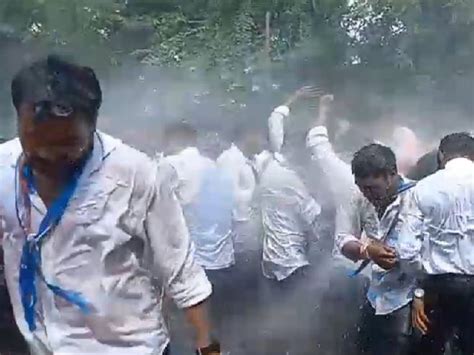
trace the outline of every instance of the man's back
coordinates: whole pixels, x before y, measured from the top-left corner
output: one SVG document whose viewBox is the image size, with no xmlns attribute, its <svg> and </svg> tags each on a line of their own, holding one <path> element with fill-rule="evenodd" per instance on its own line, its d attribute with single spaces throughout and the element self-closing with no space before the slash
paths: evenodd
<svg viewBox="0 0 474 355">
<path fill-rule="evenodd" d="M 446 164 L 446 168 L 439 171 L 418 183 L 415 197 L 419 208 L 425 219 L 426 231 L 428 235 L 428 248 L 432 262 L 424 263 L 429 272 L 434 274 L 450 272 L 455 273 L 465 273 L 474 274 L 474 162 L 464 158 L 456 158 Z M 446 263 L 448 254 L 450 263 Z"/>
<path fill-rule="evenodd" d="M 179 183 L 176 189 L 177 195 L 181 202 L 190 234 L 196 249 L 195 254 L 197 263 L 207 269 L 221 269 L 231 266 L 234 262 L 234 252 L 231 234 L 233 201 L 233 191 L 232 180 L 221 170 L 217 168 L 216 164 L 210 159 L 201 155 L 196 148 L 187 148 L 178 154 L 167 157 L 168 162 L 176 169 Z"/>
<path fill-rule="evenodd" d="M 278 279 L 284 279 L 296 269 L 309 264 L 307 256 L 308 236 L 314 236 L 313 224 L 316 218 L 320 214 L 321 208 L 309 193 L 303 182 L 295 172 L 276 159 L 271 157 L 261 174 L 259 192 L 261 200 L 262 219 L 264 231 L 263 251 L 264 273 L 270 277 L 274 276 Z"/>
</svg>

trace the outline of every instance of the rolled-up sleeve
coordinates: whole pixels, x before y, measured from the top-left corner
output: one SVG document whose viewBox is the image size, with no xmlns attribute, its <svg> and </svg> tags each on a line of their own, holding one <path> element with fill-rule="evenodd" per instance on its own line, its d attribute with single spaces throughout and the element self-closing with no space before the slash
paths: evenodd
<svg viewBox="0 0 474 355">
<path fill-rule="evenodd" d="M 354 241 L 360 241 L 362 232 L 361 213 L 360 214 L 361 204 L 359 193 L 355 193 L 349 197 L 345 203 L 338 205 L 336 213 L 336 232 L 335 245 L 336 251 L 340 253 L 345 245 L 349 242 Z"/>
<path fill-rule="evenodd" d="M 173 189 L 176 184 L 176 174 L 173 168 L 166 164 L 161 164 L 158 170 L 155 188 L 147 214 L 145 224 L 145 228 L 152 252 L 153 273 L 162 282 L 166 294 L 173 299 L 177 306 L 181 308 L 187 308 L 198 304 L 207 299 L 212 294 L 212 287 L 204 271 L 194 260 L 193 247 L 180 206 Z"/>
<path fill-rule="evenodd" d="M 280 152 L 284 142 L 284 119 L 289 116 L 290 111 L 288 106 L 280 106 L 275 108 L 268 120 L 269 138 L 270 147 L 273 152 Z"/>
</svg>

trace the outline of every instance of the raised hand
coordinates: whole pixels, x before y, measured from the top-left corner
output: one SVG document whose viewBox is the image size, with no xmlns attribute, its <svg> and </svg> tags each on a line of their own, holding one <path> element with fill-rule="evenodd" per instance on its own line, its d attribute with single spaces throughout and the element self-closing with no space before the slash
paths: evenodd
<svg viewBox="0 0 474 355">
<path fill-rule="evenodd" d="M 289 106 L 293 104 L 295 102 L 300 99 L 307 98 L 313 98 L 320 97 L 323 92 L 322 90 L 316 87 L 312 86 L 304 86 L 294 92 L 285 103 L 285 106 Z"/>
</svg>

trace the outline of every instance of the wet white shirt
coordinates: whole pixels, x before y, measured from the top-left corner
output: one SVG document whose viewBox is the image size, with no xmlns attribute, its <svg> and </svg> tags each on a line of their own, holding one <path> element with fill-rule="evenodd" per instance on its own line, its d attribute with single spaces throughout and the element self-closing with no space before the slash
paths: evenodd
<svg viewBox="0 0 474 355">
<path fill-rule="evenodd" d="M 341 160 L 334 151 L 332 145 L 329 141 L 326 127 L 318 126 L 308 132 L 307 145 L 311 151 L 313 160 L 319 165 L 326 177 L 337 205 L 336 220 L 336 235 L 334 255 L 338 260 L 342 259 L 341 249 L 347 242 L 363 240 L 368 238 L 379 239 L 383 237 L 396 215 L 399 208 L 405 210 L 411 189 L 400 195 L 386 210 L 381 219 L 378 218 L 375 208 L 361 193 L 354 181 L 350 165 Z M 411 301 L 413 288 L 415 283 L 413 278 L 406 275 L 398 268 L 387 272 L 376 265 L 372 265 L 362 272 L 370 278 L 370 286 L 367 297 L 377 314 L 388 314 L 406 305 Z M 397 225 L 387 239 L 387 243 L 395 247 L 398 238 L 398 232 L 405 214 L 399 213 Z M 345 261 L 344 266 L 354 270 L 356 266 L 350 261 Z"/>
<path fill-rule="evenodd" d="M 400 235 L 399 245 L 401 264 L 409 270 L 414 271 L 422 270 L 428 274 L 461 274 L 474 275 L 474 162 L 464 158 L 458 158 L 447 162 L 446 167 L 420 181 L 415 188 L 411 206 L 411 212 L 407 217 Z"/>
<path fill-rule="evenodd" d="M 344 215 L 348 213 L 352 207 L 351 201 L 354 195 L 361 193 L 355 183 L 350 164 L 346 163 L 335 152 L 328 136 L 328 132 L 326 126 L 316 126 L 308 132 L 306 140 L 306 147 L 310 150 L 312 159 L 316 166 L 322 173 L 323 180 L 319 182 L 326 186 L 329 191 L 336 208 L 336 226 L 344 220 Z M 334 257 L 337 263 L 348 269 L 354 269 L 354 264 L 342 255 L 339 248 L 335 245 L 333 251 Z M 363 273 L 368 276 L 366 271 Z M 362 238 L 366 238 L 364 234 Z"/>
<path fill-rule="evenodd" d="M 259 178 L 258 197 L 260 198 L 261 214 L 264 235 L 263 244 L 263 259 L 262 263 L 264 275 L 268 278 L 282 280 L 286 278 L 298 269 L 309 264 L 307 255 L 308 243 L 308 238 L 317 238 L 316 229 L 317 218 L 321 212 L 321 208 L 310 194 L 304 184 L 295 172 L 287 167 L 282 156 L 277 153 L 272 154 L 265 151 L 256 157 L 255 166 Z"/>
<path fill-rule="evenodd" d="M 380 219 L 373 205 L 360 193 L 354 194 L 351 199 L 351 208 L 338 212 L 336 224 L 336 247 L 341 251 L 346 243 L 360 240 L 364 237 L 375 240 L 381 240 L 386 236 L 384 243 L 398 250 L 399 234 L 409 210 L 413 188 L 398 195 L 396 199 L 387 208 Z M 366 296 L 377 314 L 389 314 L 411 302 L 415 285 L 415 276 L 406 273 L 399 266 L 387 271 L 373 263 L 366 269 L 371 269 L 370 287 Z M 395 218 L 397 219 L 393 229 L 389 230 Z"/>
<path fill-rule="evenodd" d="M 197 148 L 193 147 L 189 147 L 174 155 L 170 155 L 165 158 L 176 170 L 178 178 L 178 184 L 176 188 L 176 193 L 180 202 L 181 202 L 193 243 L 195 247 L 195 257 L 197 262 L 206 269 L 215 270 L 227 268 L 231 266 L 235 263 L 233 239 L 232 238 L 232 205 L 227 219 L 220 214 L 225 211 L 216 212 L 216 221 L 209 221 L 213 216 L 204 216 L 197 206 L 199 198 L 206 198 L 200 195 L 203 187 L 203 182 L 209 171 L 217 169 L 216 163 L 210 159 L 201 155 Z M 232 196 L 232 183 L 229 175 L 229 192 Z M 209 199 L 213 198 L 212 191 L 209 191 Z"/>
<path fill-rule="evenodd" d="M 42 272 L 46 280 L 65 289 L 80 292 L 91 305 L 92 312 L 86 316 L 76 307 L 57 297 L 37 277 L 37 330 L 31 333 L 25 321 L 19 290 L 19 265 L 25 237 L 19 225 L 15 209 L 15 167 L 21 152 L 19 141 L 13 140 L 0 146 L 0 200 L 6 277 L 17 323 L 35 355 L 98 354 L 123 355 L 161 354 L 170 341 L 161 310 L 163 291 L 182 309 L 198 304 L 210 296 L 211 287 L 202 268 L 195 263 L 192 253 L 191 243 L 178 200 L 172 190 L 176 179 L 174 169 L 167 164 L 153 162 L 143 154 L 104 134 L 97 133 L 93 154 L 86 166 L 75 193 L 60 223 L 42 243 Z M 32 228 L 37 230 L 46 210 L 39 196 L 32 193 Z"/>
<path fill-rule="evenodd" d="M 217 160 L 217 166 L 225 171 L 232 179 L 234 190 L 234 204 L 233 219 L 237 222 L 245 222 L 249 220 L 251 213 L 251 204 L 253 195 L 255 188 L 255 178 L 251 167 L 248 162 L 248 160 L 236 145 L 232 143 L 231 147 L 224 151 Z"/>
</svg>

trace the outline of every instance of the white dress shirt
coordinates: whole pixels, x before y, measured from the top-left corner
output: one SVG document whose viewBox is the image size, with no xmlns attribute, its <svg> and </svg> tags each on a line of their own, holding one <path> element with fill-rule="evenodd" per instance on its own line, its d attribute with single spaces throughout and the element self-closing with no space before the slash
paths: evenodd
<svg viewBox="0 0 474 355">
<path fill-rule="evenodd" d="M 143 154 L 104 134 L 97 133 L 93 153 L 84 170 L 75 193 L 60 223 L 42 243 L 41 270 L 46 280 L 65 289 L 80 292 L 91 305 L 92 311 L 88 316 L 74 306 L 56 297 L 37 276 L 37 330 L 31 333 L 25 321 L 19 288 L 19 267 L 25 236 L 19 225 L 15 209 L 15 166 L 22 151 L 18 138 L 0 146 L 0 200 L 6 277 L 17 323 L 35 355 L 97 354 L 124 355 L 161 354 L 170 341 L 161 311 L 163 291 L 182 309 L 198 304 L 210 296 L 211 287 L 202 268 L 194 262 L 190 239 L 179 204 L 172 189 L 176 179 L 174 169 L 167 164 L 153 162 Z M 32 194 L 32 228 L 36 231 L 47 209 L 37 194 Z"/>
<path fill-rule="evenodd" d="M 329 139 L 327 128 L 323 126 L 316 126 L 308 132 L 306 140 L 306 147 L 310 150 L 312 159 L 316 166 L 322 173 L 322 179 L 319 183 L 325 185 L 328 190 L 336 209 L 336 229 L 338 223 L 343 223 L 345 217 L 352 209 L 352 200 L 354 196 L 357 196 L 361 193 L 355 183 L 350 164 L 341 159 L 335 151 Z M 342 256 L 338 247 L 334 245 L 333 253 L 336 263 L 348 269 L 352 270 L 354 266 L 353 262 Z M 367 271 L 363 271 L 365 276 L 370 277 Z M 365 233 L 361 238 L 365 239 Z"/>
<path fill-rule="evenodd" d="M 352 173 L 350 164 L 346 163 L 336 154 L 330 141 L 329 141 L 327 128 L 323 126 L 317 126 L 310 130 L 307 136 L 306 143 L 311 152 L 312 159 L 319 167 L 322 171 L 325 177 L 325 182 L 330 190 L 335 203 L 338 208 L 346 206 L 352 195 L 358 191 Z"/>
<path fill-rule="evenodd" d="M 474 162 L 464 158 L 457 158 L 448 162 L 445 168 L 427 177 L 419 182 L 414 190 L 410 213 L 407 217 L 400 235 L 399 245 L 401 264 L 410 270 L 415 271 L 422 269 L 426 274 L 461 274 L 474 275 Z"/>
<path fill-rule="evenodd" d="M 263 247 L 263 273 L 268 278 L 282 280 L 286 278 L 299 268 L 309 264 L 307 255 L 308 243 L 308 238 L 317 238 L 316 230 L 316 220 L 321 211 L 321 207 L 309 193 L 305 185 L 294 171 L 287 167 L 282 157 L 278 153 L 272 154 L 264 150 L 256 159 L 256 170 L 259 177 L 258 197 L 260 198 L 262 223 L 264 232 Z"/>
<path fill-rule="evenodd" d="M 373 205 L 360 193 L 354 194 L 351 199 L 351 207 L 338 212 L 336 226 L 336 247 L 341 251 L 345 244 L 352 241 L 360 241 L 363 237 L 375 240 L 382 240 L 386 235 L 385 244 L 396 249 L 398 248 L 399 234 L 408 213 L 413 188 L 399 194 L 395 200 L 389 205 L 380 219 Z M 387 271 L 372 263 L 370 285 L 367 296 L 377 315 L 389 314 L 406 305 L 412 300 L 412 294 L 415 287 L 415 279 L 413 275 L 405 273 L 399 266 Z M 394 218 L 398 218 L 393 229 L 389 230 Z"/>
<path fill-rule="evenodd" d="M 228 268 L 235 263 L 232 229 L 233 189 L 231 177 L 229 176 L 229 183 L 227 193 L 225 190 L 215 191 L 216 196 L 213 196 L 213 191 L 206 188 L 208 196 L 202 196 L 203 182 L 207 181 L 207 177 L 226 173 L 218 169 L 215 162 L 208 158 L 201 155 L 196 147 L 188 147 L 177 154 L 168 156 L 165 158 L 176 170 L 178 178 L 178 184 L 176 188 L 176 193 L 182 205 L 195 250 L 196 261 L 206 269 L 213 270 Z M 222 208 L 205 211 L 198 206 L 204 204 L 210 208 L 209 201 L 202 200 L 207 198 L 216 202 L 212 206 L 216 207 L 219 200 L 217 195 L 224 199 L 220 202 Z M 226 194 L 230 196 L 221 196 L 222 193 Z"/>
</svg>

